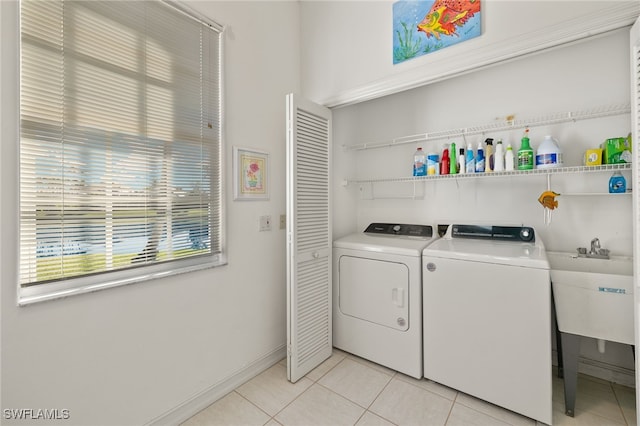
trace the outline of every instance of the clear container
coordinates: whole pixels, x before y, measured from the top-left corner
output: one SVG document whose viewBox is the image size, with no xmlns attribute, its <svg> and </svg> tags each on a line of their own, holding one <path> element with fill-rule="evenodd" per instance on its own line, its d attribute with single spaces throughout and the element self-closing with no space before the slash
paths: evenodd
<svg viewBox="0 0 640 426">
<path fill-rule="evenodd" d="M 413 176 L 427 176 L 426 156 L 421 147 L 418 147 L 416 152 L 414 153 L 413 172 Z"/>
</svg>

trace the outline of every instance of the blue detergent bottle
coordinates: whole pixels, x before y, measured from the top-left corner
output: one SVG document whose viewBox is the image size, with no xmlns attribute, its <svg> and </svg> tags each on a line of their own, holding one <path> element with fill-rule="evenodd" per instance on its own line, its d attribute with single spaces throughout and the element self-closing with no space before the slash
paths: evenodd
<svg viewBox="0 0 640 426">
<path fill-rule="evenodd" d="M 611 177 L 609 181 L 609 193 L 626 193 L 626 181 L 624 177 L 619 171 L 616 171 Z"/>
<path fill-rule="evenodd" d="M 466 163 L 465 170 L 466 168 L 466 173 L 475 173 L 476 171 L 475 155 L 471 143 L 468 143 L 468 144 L 466 152 Z"/>
<path fill-rule="evenodd" d="M 482 142 L 479 142 L 477 150 L 477 153 L 475 163 L 475 172 L 478 173 L 485 172 L 485 161 L 484 152 L 482 144 Z"/>
</svg>

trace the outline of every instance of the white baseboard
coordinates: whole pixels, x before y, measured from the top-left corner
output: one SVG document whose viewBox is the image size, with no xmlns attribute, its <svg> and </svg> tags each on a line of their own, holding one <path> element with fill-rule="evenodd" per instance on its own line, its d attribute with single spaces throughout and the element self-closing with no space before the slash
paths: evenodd
<svg viewBox="0 0 640 426">
<path fill-rule="evenodd" d="M 613 365 L 590 359 L 582 357 L 579 357 L 578 368 L 579 373 L 581 373 L 615 383 L 630 387 L 635 388 L 635 371 L 630 369 Z"/>
<path fill-rule="evenodd" d="M 258 359 L 252 363 L 185 401 L 181 404 L 158 417 L 148 422 L 145 426 L 178 425 L 185 421 L 252 378 L 281 360 L 286 356 L 286 344 L 280 347 Z"/>
<path fill-rule="evenodd" d="M 581 356 L 578 356 L 578 372 L 587 375 L 611 382 L 625 386 L 635 388 L 635 370 L 606 363 Z M 557 367 L 557 352 L 553 349 L 553 364 Z"/>
</svg>

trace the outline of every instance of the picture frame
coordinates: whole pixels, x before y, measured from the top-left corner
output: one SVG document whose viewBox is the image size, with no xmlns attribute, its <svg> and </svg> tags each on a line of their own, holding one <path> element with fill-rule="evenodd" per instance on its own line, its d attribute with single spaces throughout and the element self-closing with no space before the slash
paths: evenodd
<svg viewBox="0 0 640 426">
<path fill-rule="evenodd" d="M 269 153 L 253 149 L 240 147 L 233 147 L 233 154 L 234 178 L 233 180 L 234 192 L 234 200 L 254 201 L 257 200 L 269 200 Z"/>
<path fill-rule="evenodd" d="M 417 1 L 413 0 L 400 0 L 393 3 L 393 53 L 393 65 L 434 52 L 477 37 L 482 36 L 481 4 L 484 0 L 478 0 L 451 2 L 445 2 L 434 0 Z"/>
</svg>

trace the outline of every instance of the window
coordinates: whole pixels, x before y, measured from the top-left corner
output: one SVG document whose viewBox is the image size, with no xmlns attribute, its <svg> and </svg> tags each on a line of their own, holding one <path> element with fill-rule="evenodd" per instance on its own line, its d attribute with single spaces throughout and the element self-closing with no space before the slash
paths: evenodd
<svg viewBox="0 0 640 426">
<path fill-rule="evenodd" d="M 24 304 L 180 272 L 223 264 L 221 153 L 221 27 L 195 18 L 171 3 L 156 1 L 132 2 L 92 1 L 21 1 L 20 176 L 20 303 Z"/>
</svg>

